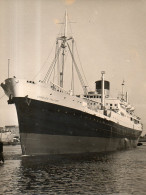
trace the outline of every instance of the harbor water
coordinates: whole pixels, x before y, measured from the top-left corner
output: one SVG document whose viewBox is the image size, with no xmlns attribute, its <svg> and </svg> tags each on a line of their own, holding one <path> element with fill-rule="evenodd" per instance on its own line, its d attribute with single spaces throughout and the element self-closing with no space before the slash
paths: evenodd
<svg viewBox="0 0 146 195">
<path fill-rule="evenodd" d="M 142 195 L 146 194 L 146 144 L 144 143 L 143 145 L 131 150 L 115 152 L 115 153 L 105 155 L 99 159 L 98 157 L 94 157 L 89 159 L 78 159 L 63 161 L 40 163 L 35 162 L 28 164 L 30 163 L 23 162 L 23 158 L 21 156 L 21 150 L 20 145 L 12 146 L 4 146 L 5 163 L 0 165 L 0 194 L 97 194 L 101 195 L 112 194 L 127 195 L 131 194 L 136 195 Z"/>
</svg>

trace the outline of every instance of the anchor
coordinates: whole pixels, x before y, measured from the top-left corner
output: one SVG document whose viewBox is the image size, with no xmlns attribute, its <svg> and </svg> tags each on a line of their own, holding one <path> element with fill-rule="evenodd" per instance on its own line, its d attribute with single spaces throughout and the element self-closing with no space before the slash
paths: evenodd
<svg viewBox="0 0 146 195">
<path fill-rule="evenodd" d="M 26 97 L 25 95 L 25 101 L 27 104 L 29 106 L 31 102 L 31 99 L 28 98 L 28 94 Z"/>
<path fill-rule="evenodd" d="M 8 104 L 14 104 L 13 95 L 11 93 L 9 96 Z"/>
</svg>

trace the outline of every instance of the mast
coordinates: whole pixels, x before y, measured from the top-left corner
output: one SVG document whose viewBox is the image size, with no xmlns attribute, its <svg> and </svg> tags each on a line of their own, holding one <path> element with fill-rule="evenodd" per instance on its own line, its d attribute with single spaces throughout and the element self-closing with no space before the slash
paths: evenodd
<svg viewBox="0 0 146 195">
<path fill-rule="evenodd" d="M 67 9 L 65 12 L 65 17 L 64 26 L 65 24 L 64 29 L 64 35 L 60 38 L 62 38 L 62 42 L 61 46 L 63 51 L 62 52 L 62 65 L 60 75 L 60 87 L 64 88 L 63 87 L 63 83 L 64 69 L 64 64 L 65 52 L 67 37 L 67 22 L 68 24 L 67 18 L 68 20 L 67 15 Z"/>
<path fill-rule="evenodd" d="M 63 48 L 62 57 L 62 65 L 60 75 L 60 87 L 64 88 L 63 87 L 63 81 L 64 67 L 64 56 L 65 54 L 64 49 L 66 48 Z"/>
<path fill-rule="evenodd" d="M 55 58 L 51 64 L 48 71 L 47 72 L 43 81 L 44 82 L 48 83 L 49 80 L 51 76 L 52 72 L 55 67 L 55 66 L 57 62 L 57 82 L 60 87 L 63 88 L 64 73 L 65 59 L 66 49 L 69 50 L 70 56 L 71 54 L 72 62 L 72 67 L 71 84 L 71 91 L 70 91 L 73 96 L 74 92 L 74 70 L 76 70 L 79 80 L 83 89 L 85 95 L 88 93 L 87 88 L 78 67 L 74 57 L 74 38 L 71 36 L 69 36 L 67 35 L 68 17 L 67 11 L 65 11 L 65 13 L 64 22 L 59 24 L 64 24 L 64 26 L 63 35 L 59 36 L 56 41 L 56 47 Z M 52 78 L 55 78 L 55 74 L 54 77 Z"/>
<path fill-rule="evenodd" d="M 71 86 L 71 92 L 73 96 L 74 94 L 74 62 L 72 58 L 72 73 Z M 72 53 L 74 53 L 74 39 L 72 39 Z"/>
<path fill-rule="evenodd" d="M 105 71 L 103 71 L 101 72 L 102 76 L 101 78 L 102 80 L 102 88 L 101 101 L 101 109 L 104 110 L 105 104 L 105 98 L 104 87 L 105 89 L 104 84 L 104 77 Z"/>
<path fill-rule="evenodd" d="M 128 92 L 126 92 L 126 101 L 128 104 Z"/>
</svg>

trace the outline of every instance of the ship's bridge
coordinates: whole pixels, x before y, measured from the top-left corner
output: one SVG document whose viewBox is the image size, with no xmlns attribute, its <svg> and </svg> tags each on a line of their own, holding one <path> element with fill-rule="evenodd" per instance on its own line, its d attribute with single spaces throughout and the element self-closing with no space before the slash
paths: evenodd
<svg viewBox="0 0 146 195">
<path fill-rule="evenodd" d="M 119 108 L 120 100 L 116 98 L 110 98 L 110 82 L 105 80 L 104 81 L 104 88 L 105 104 L 105 109 L 110 110 L 108 109 L 113 110 L 118 110 Z M 102 97 L 102 80 L 99 80 L 95 82 L 95 91 L 91 91 L 87 93 L 89 94 L 83 96 L 86 98 L 88 98 L 93 100 L 99 103 L 101 103 Z"/>
</svg>

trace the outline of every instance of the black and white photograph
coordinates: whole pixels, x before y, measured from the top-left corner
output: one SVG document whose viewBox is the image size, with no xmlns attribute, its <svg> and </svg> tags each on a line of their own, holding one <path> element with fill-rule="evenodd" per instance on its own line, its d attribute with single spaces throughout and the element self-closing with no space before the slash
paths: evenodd
<svg viewBox="0 0 146 195">
<path fill-rule="evenodd" d="M 0 194 L 5 195 L 10 194 L 24 194 L 37 195 L 41 194 L 60 195 L 82 194 L 97 195 L 146 195 L 146 189 L 146 84 L 146 0 L 0 0 L 0 177 Z"/>
</svg>

